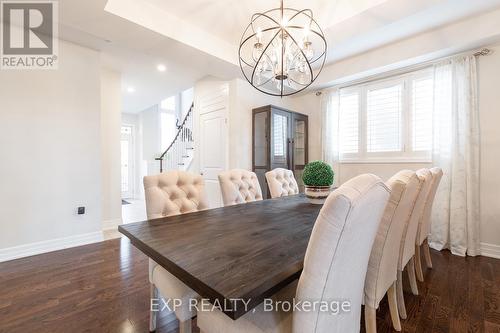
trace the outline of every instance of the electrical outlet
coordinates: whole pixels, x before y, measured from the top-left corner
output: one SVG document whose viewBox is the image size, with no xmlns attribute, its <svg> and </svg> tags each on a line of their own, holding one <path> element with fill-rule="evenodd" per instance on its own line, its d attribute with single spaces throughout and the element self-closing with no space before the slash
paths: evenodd
<svg viewBox="0 0 500 333">
<path fill-rule="evenodd" d="M 85 207 L 78 207 L 78 215 L 81 215 L 85 214 Z"/>
</svg>

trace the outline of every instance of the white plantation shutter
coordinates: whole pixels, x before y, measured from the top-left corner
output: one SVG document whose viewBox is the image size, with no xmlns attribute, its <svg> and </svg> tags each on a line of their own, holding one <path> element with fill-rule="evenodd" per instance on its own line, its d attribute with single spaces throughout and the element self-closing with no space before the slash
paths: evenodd
<svg viewBox="0 0 500 333">
<path fill-rule="evenodd" d="M 367 93 L 367 152 L 391 152 L 402 151 L 402 132 L 402 98 L 403 84 L 399 84 L 391 86 L 375 89 L 369 89 Z"/>
<path fill-rule="evenodd" d="M 340 154 L 358 153 L 359 139 L 359 92 L 347 93 L 345 94 L 341 93 L 339 99 L 339 120 L 340 124 L 339 129 L 339 134 Z"/>
<path fill-rule="evenodd" d="M 433 139 L 434 86 L 434 78 L 433 73 L 429 68 L 388 79 L 381 80 L 340 89 L 338 106 L 339 118 L 339 149 L 341 161 L 396 162 L 413 161 L 430 162 Z"/>
<path fill-rule="evenodd" d="M 273 132 L 274 142 L 274 156 L 281 157 L 287 156 L 285 151 L 286 147 L 287 135 L 287 117 L 283 115 L 278 114 L 274 114 L 274 120 L 273 118 L 274 123 L 273 127 L 274 133 Z"/>
<path fill-rule="evenodd" d="M 413 151 L 430 151 L 432 147 L 432 123 L 433 101 L 433 77 L 426 77 L 418 79 L 412 81 L 412 102 L 411 106 L 412 132 L 412 145 Z"/>
</svg>

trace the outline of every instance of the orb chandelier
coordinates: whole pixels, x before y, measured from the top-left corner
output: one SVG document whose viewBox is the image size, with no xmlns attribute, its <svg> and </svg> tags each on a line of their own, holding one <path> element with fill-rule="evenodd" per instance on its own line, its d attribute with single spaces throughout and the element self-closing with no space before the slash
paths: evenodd
<svg viewBox="0 0 500 333">
<path fill-rule="evenodd" d="M 275 8 L 262 13 L 256 13 L 252 16 L 251 21 L 243 33 L 239 48 L 239 60 L 241 69 L 247 81 L 258 90 L 269 95 L 278 96 L 288 96 L 302 91 L 315 81 L 322 69 L 326 59 L 327 43 L 321 28 L 314 19 L 312 11 L 308 9 L 299 10 L 283 7 L 283 0 L 279 8 Z"/>
</svg>

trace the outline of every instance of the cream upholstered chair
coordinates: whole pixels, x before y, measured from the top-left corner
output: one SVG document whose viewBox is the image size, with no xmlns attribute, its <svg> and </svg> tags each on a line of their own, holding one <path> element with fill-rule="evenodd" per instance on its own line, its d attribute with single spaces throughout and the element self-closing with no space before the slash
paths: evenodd
<svg viewBox="0 0 500 333">
<path fill-rule="evenodd" d="M 399 313 L 402 319 L 406 319 L 407 317 L 403 291 L 403 272 L 406 267 L 412 292 L 414 295 L 418 295 L 418 288 L 415 275 L 414 257 L 415 253 L 415 242 L 419 221 L 423 211 L 424 204 L 430 188 L 432 177 L 430 173 L 427 169 L 421 169 L 416 172 L 409 170 L 404 170 L 398 173 L 398 177 L 406 177 L 410 183 L 410 178 L 418 177 L 419 186 L 418 194 L 412 209 L 411 214 L 404 227 L 400 247 L 399 257 L 397 269 L 397 301 Z"/>
<path fill-rule="evenodd" d="M 255 201 L 263 199 L 259 182 L 255 173 L 244 169 L 233 169 L 228 171 L 223 172 L 218 175 L 224 206 L 228 206 L 238 204 Z"/>
<path fill-rule="evenodd" d="M 431 224 L 431 218 L 432 208 L 436 193 L 443 174 L 441 168 L 432 168 L 429 170 L 432 175 L 432 181 L 430 191 L 425 204 L 423 213 L 420 220 L 415 244 L 416 270 L 417 277 L 420 281 L 424 281 L 421 259 L 421 249 L 422 246 L 427 267 L 432 268 L 432 264 L 428 242 L 428 235 L 430 234 Z"/>
<path fill-rule="evenodd" d="M 273 198 L 298 194 L 299 190 L 297 182 L 292 171 L 282 168 L 277 168 L 270 171 L 265 174 L 272 199 Z"/>
<path fill-rule="evenodd" d="M 182 171 L 170 171 L 157 175 L 144 177 L 144 184 L 146 203 L 147 219 L 154 219 L 197 211 L 207 209 L 208 205 L 205 196 L 204 182 L 202 177 L 198 175 Z M 191 331 L 191 318 L 196 314 L 190 311 L 189 304 L 189 299 L 200 297 L 196 293 L 158 264 L 150 259 L 149 262 L 149 278 L 151 286 L 151 298 L 156 298 L 158 291 L 164 298 L 177 299 L 182 300 L 182 305 L 175 308 L 175 314 L 180 323 L 180 331 L 183 333 Z M 156 328 L 156 312 L 150 311 L 150 331 L 153 332 Z"/>
<path fill-rule="evenodd" d="M 365 324 L 367 333 L 376 332 L 376 310 L 385 294 L 387 293 L 392 321 L 395 330 L 400 331 L 401 329 L 397 304 L 396 291 L 397 269 L 401 241 L 404 228 L 409 218 L 419 191 L 419 182 L 417 176 L 407 177 L 406 175 L 398 173 L 389 179 L 386 184 L 391 191 L 391 194 L 383 215 L 371 253 L 366 277 L 364 293 L 365 315 Z"/>
<path fill-rule="evenodd" d="M 238 332 L 253 333 L 273 332 L 288 333 L 339 333 L 359 331 L 362 295 L 368 261 L 377 229 L 389 196 L 389 190 L 377 176 L 367 174 L 356 177 L 345 183 L 329 195 L 314 225 L 305 256 L 303 271 L 297 284 L 293 283 L 274 296 L 275 300 L 291 300 L 295 294 L 296 301 L 324 302 L 349 300 L 351 304 L 350 311 L 335 315 L 328 312 L 320 312 L 318 308 L 312 311 L 283 312 L 277 311 L 264 311 L 263 303 L 236 320 L 231 319 L 220 311 L 199 311 L 197 321 L 202 333 L 234 333 Z"/>
</svg>

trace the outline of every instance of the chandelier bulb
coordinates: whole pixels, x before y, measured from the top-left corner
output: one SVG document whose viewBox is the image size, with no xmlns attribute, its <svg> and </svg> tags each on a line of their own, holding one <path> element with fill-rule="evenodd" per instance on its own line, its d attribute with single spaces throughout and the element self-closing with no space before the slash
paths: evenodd
<svg viewBox="0 0 500 333">
<path fill-rule="evenodd" d="M 262 43 L 262 30 L 259 26 L 256 30 L 256 33 L 257 43 L 260 44 Z"/>
</svg>

